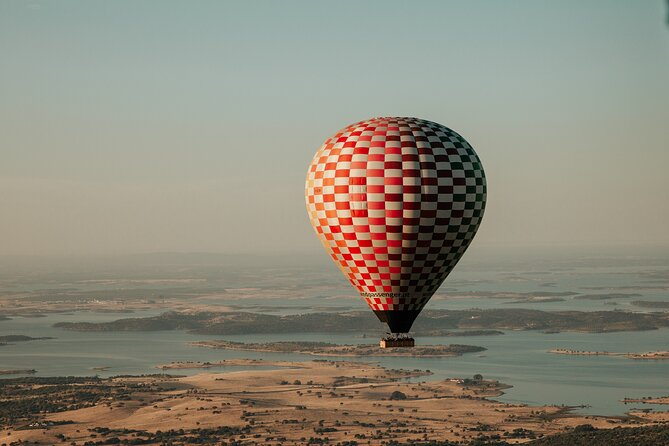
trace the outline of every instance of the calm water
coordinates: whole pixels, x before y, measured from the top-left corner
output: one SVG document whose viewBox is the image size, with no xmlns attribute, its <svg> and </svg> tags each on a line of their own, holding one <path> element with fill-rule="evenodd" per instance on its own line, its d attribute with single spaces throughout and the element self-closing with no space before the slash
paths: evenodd
<svg viewBox="0 0 669 446">
<path fill-rule="evenodd" d="M 546 351 L 557 346 L 584 350 L 639 351 L 666 349 L 669 330 L 656 331 L 606 334 L 510 332 L 500 336 L 417 338 L 418 344 L 437 344 L 460 343 L 484 346 L 488 351 L 455 358 L 374 358 L 373 361 L 389 367 L 429 369 L 436 374 L 429 379 L 452 377 L 467 377 L 477 373 L 513 385 L 501 399 L 508 402 L 540 404 L 590 405 L 582 412 L 597 414 L 622 414 L 636 405 L 625 405 L 619 402 L 621 398 L 669 394 L 669 361 L 636 361 L 615 357 L 583 357 L 550 354 Z M 189 346 L 190 341 L 223 338 L 215 336 L 192 335 L 181 331 L 138 332 L 77 333 L 53 328 L 52 324 L 61 321 L 104 321 L 126 316 L 106 313 L 102 314 L 85 312 L 74 314 L 56 314 L 41 318 L 18 318 L 0 322 L 1 334 L 29 334 L 33 336 L 51 336 L 57 339 L 18 343 L 0 347 L 0 368 L 35 368 L 40 376 L 69 375 L 101 375 L 157 373 L 156 365 L 172 361 L 213 361 L 232 358 L 256 358 L 290 360 L 312 360 L 313 356 L 215 350 Z M 367 343 L 375 341 L 350 335 L 296 333 L 271 336 L 273 340 L 310 340 L 342 343 Z M 267 335 L 224 336 L 227 340 L 251 342 L 267 340 Z M 149 316 L 157 312 L 142 312 L 132 316 Z M 94 371 L 94 367 L 109 367 L 108 371 Z M 185 370 L 178 373 L 193 374 L 199 370 Z M 212 370 L 221 371 L 236 369 L 231 367 Z"/>
<path fill-rule="evenodd" d="M 365 306 L 332 264 L 315 260 L 311 265 L 290 265 L 290 258 L 269 259 L 264 267 L 252 259 L 246 261 L 253 266 L 241 267 L 239 258 L 197 257 L 176 258 L 122 259 L 117 264 L 47 265 L 37 271 L 32 264 L 19 269 L 12 261 L 0 267 L 0 293 L 29 291 L 59 299 L 121 299 L 125 296 L 158 299 L 162 295 L 184 298 L 212 294 L 217 297 L 204 299 L 203 303 L 272 314 L 285 314 L 321 311 L 364 310 Z M 625 405 L 619 402 L 624 397 L 669 396 L 669 361 L 639 361 L 607 356 L 586 357 L 548 354 L 555 347 L 623 352 L 669 351 L 669 329 L 649 331 L 600 334 L 571 333 L 507 332 L 502 336 L 417 338 L 419 345 L 459 343 L 484 346 L 489 350 L 456 358 L 369 358 L 391 368 L 429 369 L 436 374 L 430 379 L 471 376 L 478 373 L 514 386 L 502 397 L 503 401 L 536 404 L 588 405 L 584 413 L 619 415 L 635 407 L 669 409 L 658 405 Z M 428 309 L 511 308 L 590 311 L 597 310 L 656 311 L 632 305 L 632 300 L 669 301 L 669 248 L 616 252 L 602 248 L 582 252 L 538 249 L 534 252 L 468 253 L 428 305 Z M 17 334 L 57 338 L 0 346 L 0 369 L 36 369 L 39 376 L 140 374 L 160 372 L 154 366 L 173 361 L 213 361 L 231 358 L 256 358 L 290 360 L 312 360 L 313 356 L 215 350 L 190 346 L 189 342 L 220 337 L 189 334 L 181 331 L 81 333 L 52 328 L 59 321 L 105 321 L 158 314 L 166 309 L 128 314 L 98 313 L 54 314 L 39 318 L 17 318 L 0 322 L 0 335 Z M 297 333 L 271 336 L 272 340 L 326 341 L 340 343 L 371 343 L 377 340 L 352 335 Z M 224 340 L 267 342 L 269 335 L 224 336 Z M 554 302 L 516 302 L 533 295 L 562 299 Z M 574 298 L 585 294 L 614 297 L 594 300 Z M 500 298 L 499 293 L 516 293 L 513 297 Z M 95 371 L 94 367 L 110 367 L 105 371 Z M 199 370 L 185 370 L 178 373 L 191 374 Z"/>
</svg>

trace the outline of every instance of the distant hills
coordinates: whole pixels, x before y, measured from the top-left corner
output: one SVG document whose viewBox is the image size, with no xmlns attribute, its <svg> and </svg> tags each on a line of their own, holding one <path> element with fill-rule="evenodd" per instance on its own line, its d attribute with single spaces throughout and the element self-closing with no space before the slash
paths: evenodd
<svg viewBox="0 0 669 446">
<path fill-rule="evenodd" d="M 170 311 L 157 316 L 140 318 L 126 318 L 108 322 L 61 322 L 54 325 L 60 328 L 78 331 L 139 331 L 184 330 L 199 334 L 222 335 L 261 333 L 329 333 L 344 332 L 377 334 L 385 329 L 370 312 L 320 313 L 311 313 L 292 315 L 273 315 L 243 312 L 178 312 Z M 497 330 L 542 330 L 550 332 L 567 331 L 593 332 L 638 331 L 669 327 L 669 313 L 638 313 L 618 311 L 556 311 L 552 312 L 529 309 L 470 309 L 466 310 L 432 310 L 421 314 L 414 325 L 414 334 L 419 336 L 486 335 L 500 334 Z M 452 330 L 468 330 L 462 332 Z"/>
</svg>

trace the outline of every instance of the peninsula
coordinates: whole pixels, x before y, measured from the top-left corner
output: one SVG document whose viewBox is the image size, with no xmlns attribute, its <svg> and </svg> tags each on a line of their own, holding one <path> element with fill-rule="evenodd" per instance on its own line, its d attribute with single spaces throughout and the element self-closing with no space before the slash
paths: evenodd
<svg viewBox="0 0 669 446">
<path fill-rule="evenodd" d="M 233 342 L 222 340 L 205 341 L 193 342 L 191 345 L 219 349 L 265 352 L 298 353 L 319 356 L 356 357 L 361 356 L 367 357 L 385 356 L 430 357 L 449 357 L 460 356 L 466 353 L 473 353 L 485 351 L 484 347 L 457 344 L 443 345 L 424 345 L 411 348 L 381 348 L 376 344 L 341 345 L 321 342 L 281 342 L 251 343 Z"/>
<path fill-rule="evenodd" d="M 34 337 L 23 335 L 2 335 L 0 338 L 0 343 L 6 344 L 16 342 L 24 342 L 38 340 L 44 340 L 55 339 L 52 337 Z"/>
</svg>

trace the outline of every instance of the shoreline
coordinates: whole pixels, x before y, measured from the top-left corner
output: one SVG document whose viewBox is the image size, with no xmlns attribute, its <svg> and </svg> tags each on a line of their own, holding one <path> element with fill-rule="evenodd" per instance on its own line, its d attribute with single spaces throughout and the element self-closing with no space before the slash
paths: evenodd
<svg viewBox="0 0 669 446">
<path fill-rule="evenodd" d="M 479 353 L 487 350 L 484 347 L 454 344 L 442 345 L 426 345 L 409 348 L 381 348 L 375 344 L 341 345 L 311 342 L 282 342 L 258 343 L 245 343 L 220 340 L 194 341 L 189 345 L 208 348 L 241 351 L 246 351 L 272 353 L 289 353 L 328 357 L 450 357 L 457 357 L 467 353 Z"/>
<path fill-rule="evenodd" d="M 233 367 L 252 366 L 269 367 L 296 367 L 295 363 L 287 361 L 269 361 L 262 359 L 255 359 L 237 358 L 235 359 L 227 359 L 215 362 L 203 361 L 175 361 L 165 364 L 159 364 L 154 367 L 163 370 L 197 369 L 205 369 L 230 366 Z"/>
<path fill-rule="evenodd" d="M 81 332 L 186 330 L 191 333 L 206 335 L 282 334 L 287 333 L 378 333 L 383 329 L 369 313 L 362 310 L 338 312 L 293 313 L 284 315 L 268 314 L 245 311 L 202 311 L 202 308 L 194 307 L 187 310 L 176 309 L 152 316 L 131 318 L 124 318 L 103 322 L 57 322 L 53 327 Z M 503 330 L 532 330 L 548 332 L 576 332 L 599 333 L 655 330 L 669 327 L 669 319 L 664 314 L 608 311 L 547 311 L 523 308 L 508 309 L 504 308 L 484 309 L 473 308 L 464 310 L 429 310 L 421 314 L 420 321 L 414 332 L 415 336 L 440 336 L 444 334 L 451 336 L 484 335 L 498 334 Z"/>
<path fill-rule="evenodd" d="M 662 396 L 660 397 L 654 397 L 632 398 L 626 398 L 619 400 L 625 404 L 631 403 L 652 404 L 656 404 L 669 405 L 669 396 Z"/>
<path fill-rule="evenodd" d="M 28 374 L 32 374 L 30 375 L 37 373 L 37 370 L 33 369 L 0 369 L 0 375 L 11 375 Z"/>
<path fill-rule="evenodd" d="M 160 375 L 146 376 L 121 376 L 103 379 L 91 377 L 31 378 L 4 383 L 17 401 L 11 420 L 0 433 L 0 444 L 20 441 L 48 444 L 94 441 L 111 442 L 141 439 L 143 444 L 185 443 L 214 444 L 237 441 L 242 444 L 305 444 L 304 438 L 318 438 L 318 444 L 331 445 L 355 439 L 361 444 L 381 445 L 396 442 L 401 444 L 424 441 L 424 437 L 468 444 L 484 437 L 490 440 L 498 438 L 513 444 L 573 430 L 576 426 L 589 424 L 599 429 L 645 426 L 669 422 L 669 412 L 633 413 L 626 417 L 573 414 L 573 407 L 505 403 L 497 400 L 507 385 L 480 377 L 408 382 L 401 380 L 409 375 L 427 375 L 426 371 L 389 369 L 372 363 L 324 360 L 300 362 L 265 361 L 257 360 L 221 360 L 222 365 L 280 366 L 281 370 L 261 370 L 225 371 L 221 373 L 204 372 L 184 377 Z M 167 368 L 214 367 L 220 363 L 174 362 Z M 24 403 L 33 399 L 39 394 L 50 413 Z M 44 386 L 53 386 L 53 391 L 45 392 Z"/>
<path fill-rule="evenodd" d="M 669 360 L 669 351 L 656 351 L 640 353 L 629 353 L 602 351 L 586 351 L 558 348 L 557 348 L 555 349 L 548 350 L 548 353 L 578 356 L 608 356 L 623 357 L 628 359 L 641 360 Z"/>
</svg>

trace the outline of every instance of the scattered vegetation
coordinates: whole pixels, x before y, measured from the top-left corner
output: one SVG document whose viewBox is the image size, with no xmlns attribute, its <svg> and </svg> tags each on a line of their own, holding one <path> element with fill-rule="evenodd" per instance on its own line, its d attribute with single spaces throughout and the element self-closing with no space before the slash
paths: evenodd
<svg viewBox="0 0 669 446">
<path fill-rule="evenodd" d="M 417 346 L 409 349 L 405 348 L 391 348 L 381 349 L 377 344 L 340 345 L 321 342 L 297 341 L 285 341 L 261 343 L 247 343 L 218 340 L 212 341 L 201 341 L 192 344 L 198 346 L 221 349 L 268 352 L 297 353 L 316 355 L 337 356 L 456 356 L 464 354 L 485 351 L 485 347 L 458 344 L 423 346 Z"/>
<path fill-rule="evenodd" d="M 22 342 L 36 340 L 40 340 L 55 339 L 51 337 L 34 337 L 22 335 L 5 335 L 0 337 L 0 343 Z"/>
<path fill-rule="evenodd" d="M 636 427 L 627 427 L 629 428 L 618 427 L 611 429 L 598 429 L 588 424 L 579 426 L 568 432 L 550 436 L 527 443 L 528 446 L 633 446 L 652 446 L 669 445 L 669 424 L 663 424 L 654 426 Z"/>
<path fill-rule="evenodd" d="M 129 400 L 132 392 L 149 392 L 157 389 L 146 384 L 111 380 L 105 380 L 95 377 L 25 377 L 0 380 L 0 427 L 23 423 L 29 424 L 38 421 L 42 414 L 68 411 L 95 405 L 103 401 L 122 401 Z"/>
<path fill-rule="evenodd" d="M 645 308 L 646 308 L 669 309 L 669 301 L 653 301 L 641 300 L 637 300 L 631 302 L 633 305 Z"/>
<path fill-rule="evenodd" d="M 131 331 L 186 330 L 194 333 L 223 335 L 230 334 L 312 332 L 328 333 L 339 332 L 378 332 L 380 325 L 371 313 L 365 312 L 296 314 L 283 316 L 241 312 L 230 312 L 226 313 L 210 312 L 189 313 L 172 311 L 153 317 L 120 319 L 115 321 L 99 323 L 83 322 L 61 322 L 54 325 L 61 328 L 80 331 Z M 425 312 L 416 320 L 415 335 L 442 335 L 446 330 L 459 329 L 495 329 L 603 332 L 649 330 L 669 326 L 669 316 L 662 313 L 638 313 L 619 311 L 562 311 L 552 312 L 529 309 L 472 309 L 468 310 L 434 310 Z"/>
<path fill-rule="evenodd" d="M 207 429 L 203 428 L 189 429 L 173 429 L 165 431 L 160 430 L 153 432 L 143 430 L 121 429 L 111 429 L 103 427 L 97 427 L 90 430 L 91 436 L 97 439 L 84 442 L 82 446 L 123 445 L 140 445 L 159 444 L 163 445 L 182 444 L 217 444 L 224 439 L 227 439 L 233 436 L 239 436 L 244 439 L 250 431 L 249 425 L 240 428 L 223 426 Z M 234 441 L 224 444 L 233 445 L 242 444 L 243 443 Z"/>
</svg>

